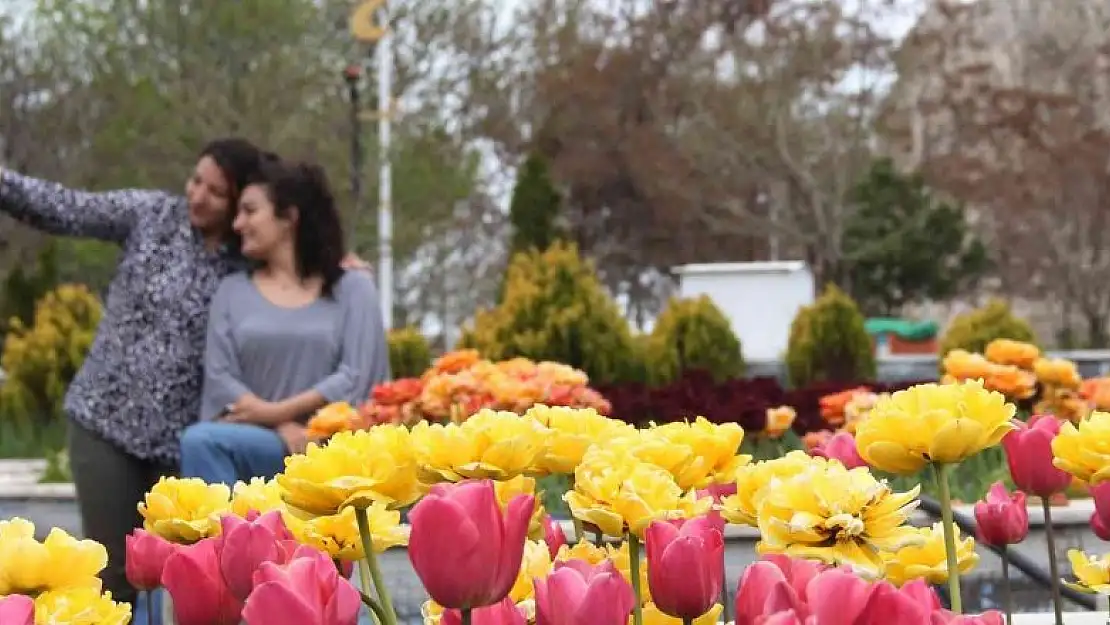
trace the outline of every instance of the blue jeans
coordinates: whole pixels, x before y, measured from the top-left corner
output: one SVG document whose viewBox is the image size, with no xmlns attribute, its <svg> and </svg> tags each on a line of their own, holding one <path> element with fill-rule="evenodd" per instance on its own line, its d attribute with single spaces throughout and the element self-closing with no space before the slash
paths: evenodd
<svg viewBox="0 0 1110 625">
<path fill-rule="evenodd" d="M 253 477 L 271 478 L 282 471 L 287 450 L 284 442 L 274 430 L 257 425 L 209 421 L 194 424 L 185 429 L 181 439 L 181 476 L 200 478 L 211 484 L 222 483 L 231 486 L 238 481 L 248 481 Z"/>
</svg>

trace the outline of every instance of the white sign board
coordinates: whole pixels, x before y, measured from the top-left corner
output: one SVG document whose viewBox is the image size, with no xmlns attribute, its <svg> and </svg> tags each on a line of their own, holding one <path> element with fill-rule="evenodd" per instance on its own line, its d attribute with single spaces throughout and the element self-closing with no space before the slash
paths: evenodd
<svg viewBox="0 0 1110 625">
<path fill-rule="evenodd" d="M 722 263 L 685 265 L 674 269 L 680 280 L 679 289 L 681 298 L 708 295 L 730 320 L 733 330 L 741 341 L 744 358 L 749 361 L 768 361 L 779 360 L 784 356 L 788 341 L 790 326 L 799 308 L 811 304 L 815 296 L 815 286 L 812 274 L 803 261 Z"/>
</svg>

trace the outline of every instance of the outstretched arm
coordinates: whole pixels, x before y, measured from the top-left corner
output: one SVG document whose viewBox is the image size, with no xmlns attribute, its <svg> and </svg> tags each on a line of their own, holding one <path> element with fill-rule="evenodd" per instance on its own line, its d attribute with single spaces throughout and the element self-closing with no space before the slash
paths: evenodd
<svg viewBox="0 0 1110 625">
<path fill-rule="evenodd" d="M 59 184 L 22 175 L 0 168 L 0 210 L 37 229 L 56 235 L 93 238 L 122 244 L 126 241 L 139 217 L 144 213 L 151 211 L 170 198 L 165 192 L 146 190 L 122 190 L 103 192 L 74 191 Z"/>
</svg>

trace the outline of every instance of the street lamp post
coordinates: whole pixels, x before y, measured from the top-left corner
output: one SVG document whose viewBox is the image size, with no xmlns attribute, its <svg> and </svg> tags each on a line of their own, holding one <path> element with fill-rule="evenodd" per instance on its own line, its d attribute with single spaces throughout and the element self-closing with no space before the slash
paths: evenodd
<svg viewBox="0 0 1110 625">
<path fill-rule="evenodd" d="M 349 249 L 356 237 L 357 217 L 361 211 L 362 205 L 362 179 L 363 161 L 361 112 L 359 81 L 363 70 L 357 65 L 353 63 L 344 69 L 343 76 L 348 88 L 350 127 L 350 183 L 352 202 L 351 210 L 347 220 L 347 236 Z"/>
<path fill-rule="evenodd" d="M 378 239 L 379 246 L 378 277 L 384 326 L 392 329 L 394 292 L 392 192 L 391 140 L 393 105 L 392 85 L 393 81 L 393 35 L 389 26 L 388 0 L 363 0 L 355 7 L 350 18 L 350 28 L 355 40 L 373 45 L 377 63 L 378 109 L 376 113 L 378 124 L 379 158 L 380 163 L 379 174 Z"/>
</svg>

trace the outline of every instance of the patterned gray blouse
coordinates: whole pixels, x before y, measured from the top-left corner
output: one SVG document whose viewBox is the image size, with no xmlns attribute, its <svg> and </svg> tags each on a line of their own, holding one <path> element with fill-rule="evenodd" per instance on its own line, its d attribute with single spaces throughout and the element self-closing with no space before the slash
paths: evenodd
<svg viewBox="0 0 1110 625">
<path fill-rule="evenodd" d="M 27 224 L 51 234 L 94 238 L 120 244 L 124 253 L 108 290 L 102 320 L 86 360 L 68 390 L 63 408 L 72 420 L 140 459 L 175 464 L 179 459 L 178 438 L 184 427 L 198 419 L 203 375 L 203 357 L 210 300 L 222 278 L 240 267 L 231 253 L 209 251 L 189 221 L 185 198 L 157 191 L 127 190 L 93 193 L 74 190 L 0 169 L 0 210 Z"/>
</svg>

